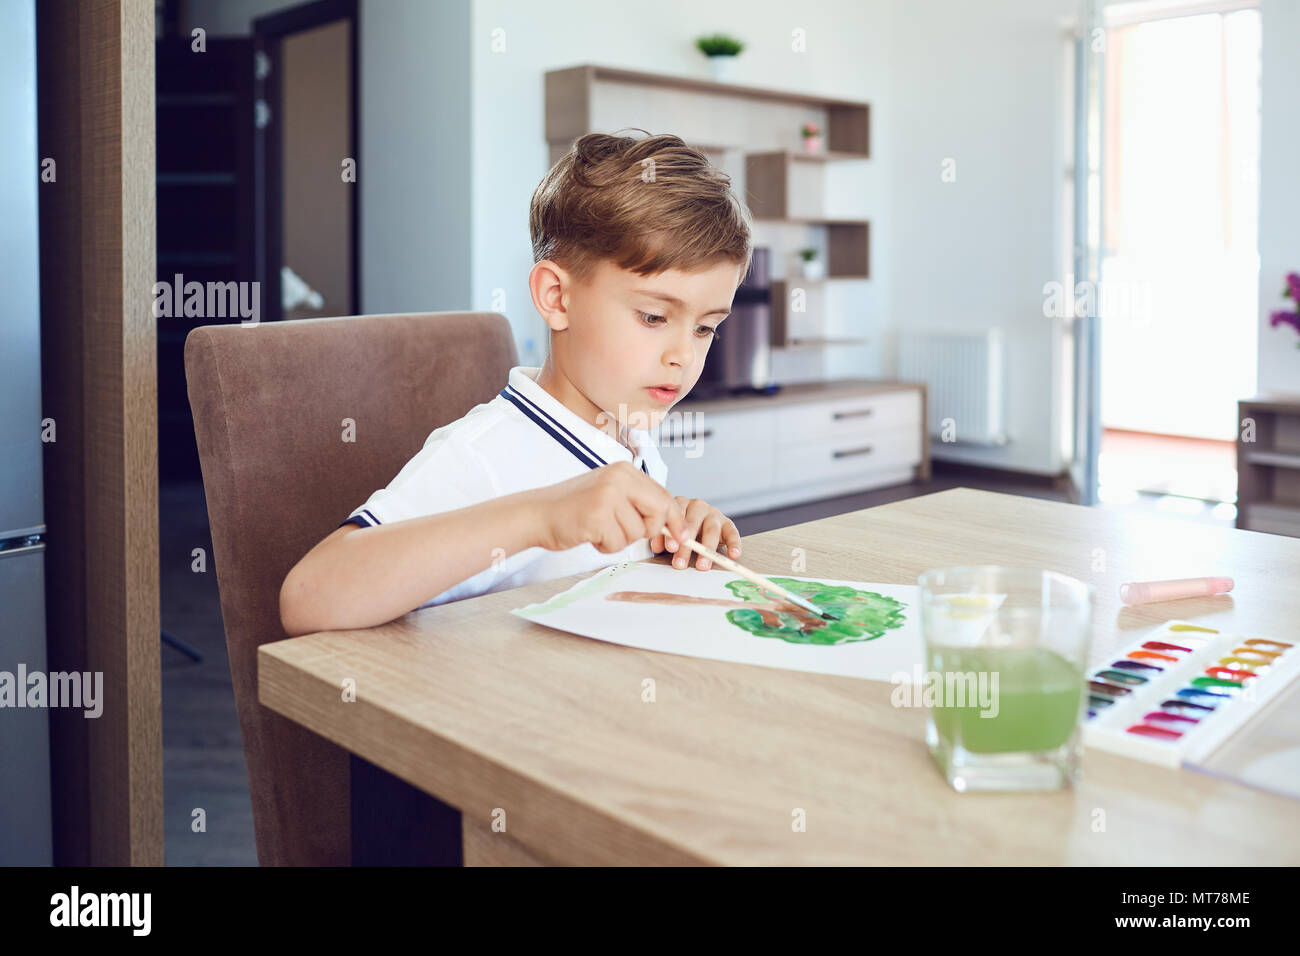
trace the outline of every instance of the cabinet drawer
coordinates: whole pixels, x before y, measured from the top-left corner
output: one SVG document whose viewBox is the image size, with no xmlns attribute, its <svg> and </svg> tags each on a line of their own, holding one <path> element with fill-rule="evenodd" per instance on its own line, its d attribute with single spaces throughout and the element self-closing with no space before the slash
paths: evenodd
<svg viewBox="0 0 1300 956">
<path fill-rule="evenodd" d="M 879 470 L 913 466 L 922 460 L 920 424 L 911 426 L 879 430 L 868 436 L 784 445 L 779 451 L 776 466 L 778 486 L 785 487 Z"/>
<path fill-rule="evenodd" d="M 771 411 L 693 415 L 684 426 L 664 427 L 659 435 L 659 452 L 668 468 L 668 487 L 672 494 L 702 498 L 711 502 L 729 497 L 769 490 L 775 483 L 775 453 L 771 433 Z M 681 443 L 673 445 L 675 435 Z"/>
<path fill-rule="evenodd" d="M 921 419 L 921 400 L 919 390 L 907 389 L 898 391 L 820 402 L 799 403 L 782 408 L 777 412 L 777 432 L 779 443 L 786 445 L 818 439 L 836 440 L 853 436 L 862 436 L 915 425 L 919 431 Z"/>
</svg>

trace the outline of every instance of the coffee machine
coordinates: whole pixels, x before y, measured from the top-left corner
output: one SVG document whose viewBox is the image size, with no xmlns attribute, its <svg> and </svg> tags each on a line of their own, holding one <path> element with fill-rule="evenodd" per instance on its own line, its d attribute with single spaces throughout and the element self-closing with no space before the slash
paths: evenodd
<svg viewBox="0 0 1300 956">
<path fill-rule="evenodd" d="M 712 343 L 703 369 L 696 385 L 682 401 L 746 394 L 772 394 L 780 388 L 771 379 L 771 306 L 770 248 L 754 248 L 749 270 L 734 294 L 731 313 L 720 327 L 720 337 Z"/>
</svg>

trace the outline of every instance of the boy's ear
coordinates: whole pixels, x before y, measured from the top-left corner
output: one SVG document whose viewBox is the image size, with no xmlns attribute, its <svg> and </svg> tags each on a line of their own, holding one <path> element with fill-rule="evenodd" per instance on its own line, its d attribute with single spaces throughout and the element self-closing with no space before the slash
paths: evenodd
<svg viewBox="0 0 1300 956">
<path fill-rule="evenodd" d="M 530 272 L 529 279 L 530 292 L 536 310 L 553 332 L 568 329 L 567 306 L 568 293 L 572 280 L 568 273 L 552 260 L 543 260 L 536 263 Z"/>
</svg>

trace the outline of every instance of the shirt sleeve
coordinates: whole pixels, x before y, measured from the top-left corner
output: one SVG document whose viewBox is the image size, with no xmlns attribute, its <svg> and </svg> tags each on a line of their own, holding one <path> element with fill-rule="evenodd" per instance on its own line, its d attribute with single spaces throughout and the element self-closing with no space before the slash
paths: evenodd
<svg viewBox="0 0 1300 956">
<path fill-rule="evenodd" d="M 387 486 L 377 490 L 341 524 L 354 523 L 362 527 L 381 525 L 470 506 L 499 496 L 492 471 L 474 449 L 454 434 L 441 434 L 435 430 L 418 453 L 409 460 Z"/>
</svg>

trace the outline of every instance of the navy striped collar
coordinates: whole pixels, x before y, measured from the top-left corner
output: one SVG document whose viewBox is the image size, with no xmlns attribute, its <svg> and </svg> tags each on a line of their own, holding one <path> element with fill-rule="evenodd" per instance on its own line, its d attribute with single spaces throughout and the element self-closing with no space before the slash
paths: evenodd
<svg viewBox="0 0 1300 956">
<path fill-rule="evenodd" d="M 634 456 L 630 449 L 599 428 L 583 419 L 535 382 L 540 369 L 520 366 L 511 370 L 508 384 L 499 392 L 499 396 L 510 402 L 554 440 L 591 469 L 619 460 L 633 461 L 640 457 L 642 470 L 650 474 L 644 456 Z M 633 430 L 631 437 L 641 451 L 649 440 L 647 433 Z"/>
</svg>

